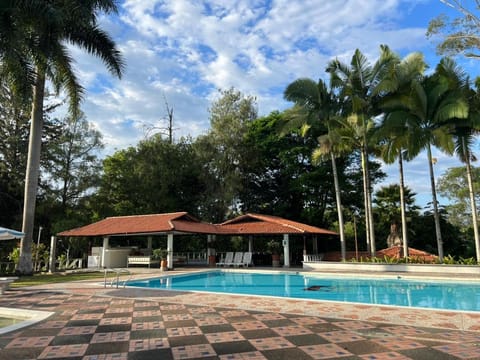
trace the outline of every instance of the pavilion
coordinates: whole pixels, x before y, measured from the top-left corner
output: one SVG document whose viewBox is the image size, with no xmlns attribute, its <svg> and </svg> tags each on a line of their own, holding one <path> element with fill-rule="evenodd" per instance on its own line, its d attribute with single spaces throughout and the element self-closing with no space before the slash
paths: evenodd
<svg viewBox="0 0 480 360">
<path fill-rule="evenodd" d="M 151 250 L 152 236 L 167 235 L 167 265 L 169 269 L 173 268 L 174 235 L 199 234 L 207 235 L 207 242 L 211 242 L 215 235 L 226 235 L 249 236 L 249 251 L 252 251 L 252 238 L 256 235 L 283 235 L 284 263 L 285 267 L 290 267 L 289 235 L 295 234 L 333 236 L 339 235 L 332 231 L 274 216 L 248 213 L 219 224 L 213 224 L 200 221 L 186 212 L 140 215 L 109 217 L 91 224 L 58 233 L 58 237 L 103 237 L 103 246 L 101 252 L 100 266 L 108 267 L 108 253 L 115 251 L 108 246 L 110 237 L 127 236 L 148 236 L 148 246 Z M 54 248 L 54 239 L 52 239 L 52 248 Z M 122 253 L 118 256 L 128 256 Z"/>
</svg>

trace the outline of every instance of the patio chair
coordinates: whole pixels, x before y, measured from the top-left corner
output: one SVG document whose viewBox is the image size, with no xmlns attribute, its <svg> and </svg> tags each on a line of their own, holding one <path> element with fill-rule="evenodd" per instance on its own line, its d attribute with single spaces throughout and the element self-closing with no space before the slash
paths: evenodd
<svg viewBox="0 0 480 360">
<path fill-rule="evenodd" d="M 229 265 L 233 263 L 234 253 L 232 252 L 227 252 L 224 259 L 222 259 L 217 263 L 216 264 L 217 268 L 219 266 L 225 266 Z"/>
<path fill-rule="evenodd" d="M 248 267 L 252 262 L 252 253 L 250 252 L 245 252 L 243 256 L 243 259 L 241 265 L 244 267 Z"/>
<path fill-rule="evenodd" d="M 243 260 L 244 254 L 243 252 L 237 252 L 236 251 L 235 256 L 231 265 L 237 267 L 243 264 Z"/>
</svg>

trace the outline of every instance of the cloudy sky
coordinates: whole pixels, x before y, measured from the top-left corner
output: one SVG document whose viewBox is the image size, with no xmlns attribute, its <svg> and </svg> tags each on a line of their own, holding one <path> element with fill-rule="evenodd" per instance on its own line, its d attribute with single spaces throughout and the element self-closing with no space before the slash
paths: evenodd
<svg viewBox="0 0 480 360">
<path fill-rule="evenodd" d="M 125 0 L 120 2 L 120 14 L 102 18 L 102 27 L 112 35 L 124 55 L 127 66 L 121 81 L 111 77 L 99 60 L 72 49 L 80 79 L 87 90 L 82 108 L 90 122 L 94 123 L 103 134 L 106 145 L 105 154 L 112 154 L 115 150 L 135 145 L 144 137 L 148 127 L 166 128 L 166 101 L 174 112 L 174 138 L 187 135 L 196 136 L 206 132 L 209 127 L 208 107 L 218 97 L 218 90 L 234 87 L 247 95 L 256 95 L 260 116 L 292 106 L 283 100 L 282 93 L 288 84 L 299 77 L 326 78 L 325 65 L 335 57 L 348 62 L 357 47 L 373 62 L 377 59 L 379 44 L 386 44 L 402 56 L 414 51 L 423 51 L 430 66 L 434 67 L 439 60 L 435 55 L 435 44 L 425 37 L 428 21 L 443 12 L 452 14 L 452 10 L 438 0 L 202 0 Z M 421 204 L 429 200 L 427 156 L 421 156 L 406 165 L 406 181 L 418 194 L 417 199 Z M 437 153 L 438 162 L 436 166 L 437 175 L 441 175 L 446 168 L 457 165 L 455 161 Z M 385 168 L 389 176 L 385 184 L 398 182 L 397 170 L 395 166 Z"/>
</svg>

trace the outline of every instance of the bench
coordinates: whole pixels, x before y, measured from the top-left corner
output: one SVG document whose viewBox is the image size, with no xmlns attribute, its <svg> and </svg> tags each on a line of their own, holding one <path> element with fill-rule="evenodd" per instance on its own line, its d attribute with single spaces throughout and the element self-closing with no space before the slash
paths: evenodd
<svg viewBox="0 0 480 360">
<path fill-rule="evenodd" d="M 5 291 L 9 289 L 9 284 L 18 279 L 17 277 L 0 277 L 0 294 L 4 294 Z"/>
<path fill-rule="evenodd" d="M 160 262 L 159 260 L 153 259 L 149 256 L 129 256 L 127 262 L 127 267 L 129 267 L 129 265 L 148 265 L 149 269 L 152 264 L 159 264 Z"/>
</svg>

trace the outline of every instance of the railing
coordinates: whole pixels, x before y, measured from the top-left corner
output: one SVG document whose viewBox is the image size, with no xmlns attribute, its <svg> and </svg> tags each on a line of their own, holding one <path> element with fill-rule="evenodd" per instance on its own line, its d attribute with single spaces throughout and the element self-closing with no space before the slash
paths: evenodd
<svg viewBox="0 0 480 360">
<path fill-rule="evenodd" d="M 173 259 L 174 263 L 195 264 L 206 264 L 208 263 L 207 254 L 204 252 L 174 252 L 173 255 Z"/>
<path fill-rule="evenodd" d="M 305 254 L 307 255 L 303 255 L 303 262 L 320 262 L 323 260 L 324 254 Z"/>
<path fill-rule="evenodd" d="M 131 280 L 131 273 L 127 269 L 117 268 L 105 268 L 104 271 L 104 288 L 108 287 L 107 286 L 107 275 L 108 273 L 112 273 L 116 274 L 112 277 L 110 284 L 110 287 L 113 287 L 115 283 L 117 289 L 119 287 L 120 277 L 121 274 L 125 274 L 130 275 L 127 280 L 123 281 L 123 287 L 125 287 L 127 281 Z"/>
</svg>

